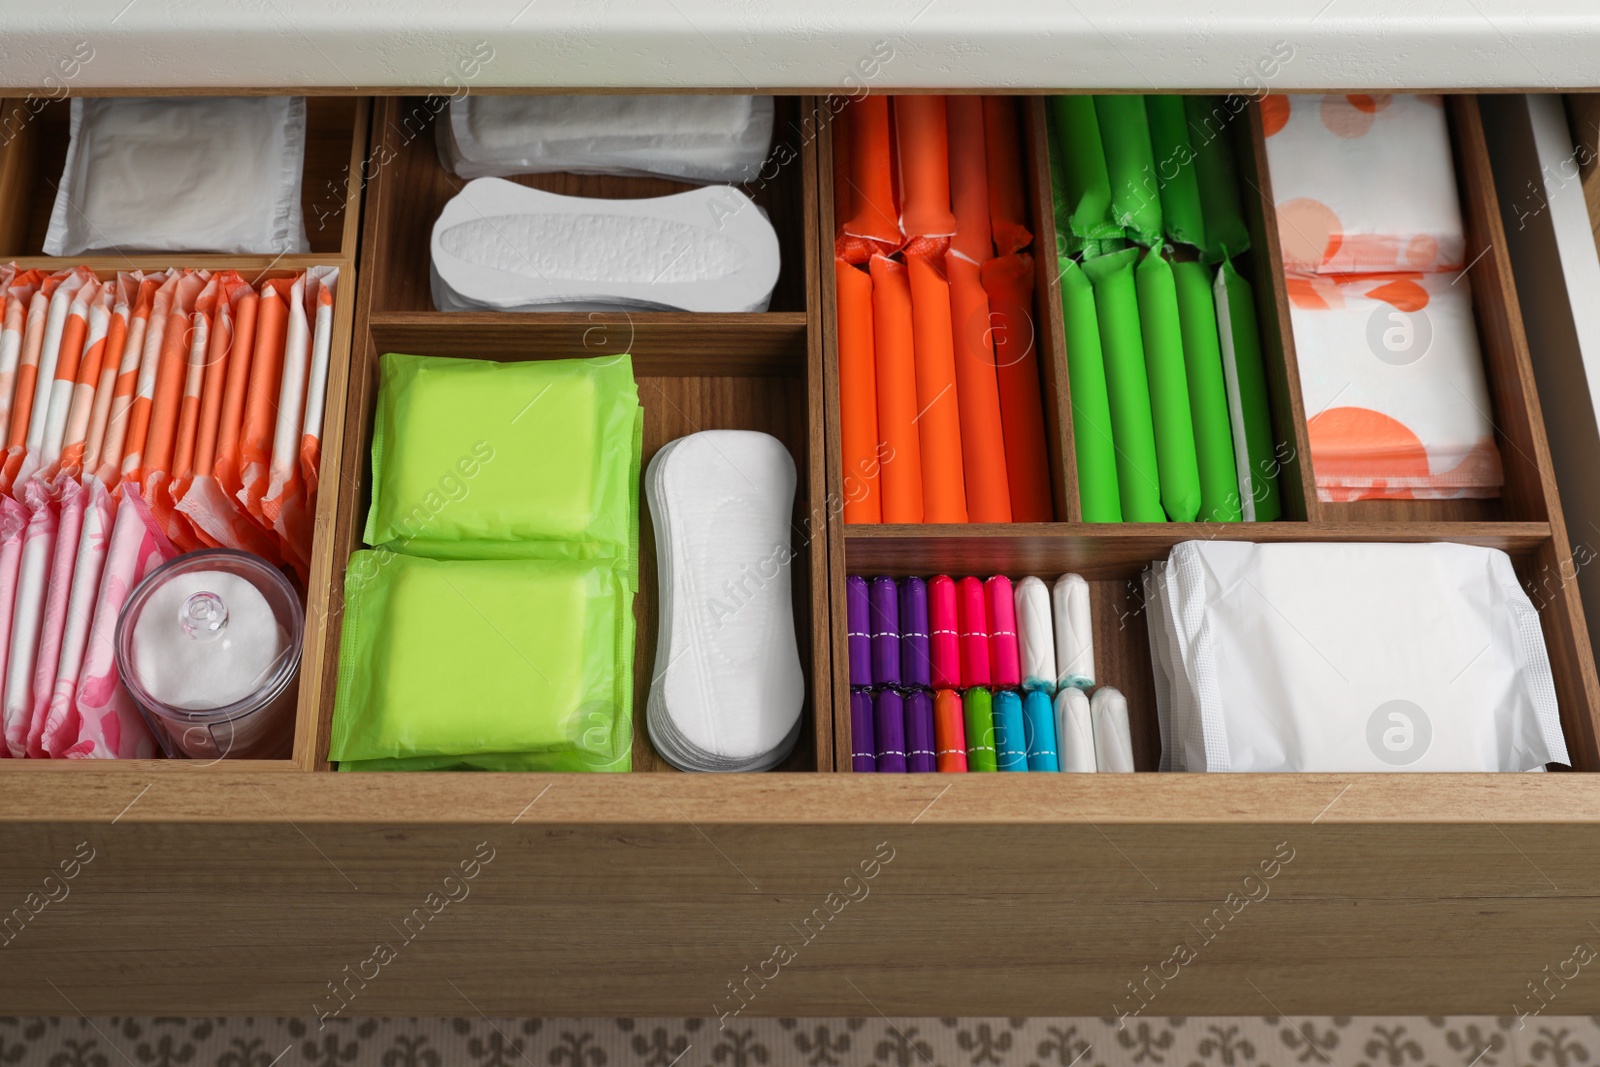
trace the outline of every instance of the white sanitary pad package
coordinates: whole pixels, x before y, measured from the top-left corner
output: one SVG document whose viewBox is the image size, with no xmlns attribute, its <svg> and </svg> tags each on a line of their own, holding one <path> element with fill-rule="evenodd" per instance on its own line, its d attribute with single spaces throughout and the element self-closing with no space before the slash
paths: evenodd
<svg viewBox="0 0 1600 1067">
<path fill-rule="evenodd" d="M 775 101 L 769 96 L 719 95 L 589 95 L 469 95 L 451 102 L 448 121 L 438 124 L 437 142 L 442 164 L 460 177 L 473 178 L 559 171 L 567 172 L 658 176 L 691 182 L 746 182 L 757 178 L 772 140 Z"/>
<path fill-rule="evenodd" d="M 1536 609 L 1521 588 L 1508 556 L 1499 550 L 1456 544 L 1263 544 L 1192 540 L 1174 546 L 1169 560 L 1147 571 L 1147 604 L 1163 750 L 1162 769 L 1198 771 L 1525 771 L 1570 761 L 1559 721 L 1556 694 Z"/>
<path fill-rule="evenodd" d="M 309 250 L 303 219 L 301 193 L 306 137 L 305 99 L 298 97 L 176 97 L 172 98 L 74 98 L 71 103 L 70 142 L 43 249 L 47 255 L 73 256 L 92 251 L 158 251 L 241 254 L 299 253 Z"/>
<path fill-rule="evenodd" d="M 714 430 L 696 433 L 669 443 L 653 457 L 646 472 L 647 496 L 657 544 L 659 631 L 647 709 L 648 730 L 658 754 L 678 768 L 695 771 L 760 771 L 782 763 L 798 740 L 805 686 L 797 647 L 791 590 L 790 524 L 797 481 L 795 464 L 781 441 L 754 431 Z"/>
<path fill-rule="evenodd" d="M 658 198 L 619 200 L 562 196 L 492 177 L 469 182 L 444 208 L 432 231 L 431 248 L 433 297 L 439 310 L 555 310 L 660 309 L 712 312 L 765 311 L 778 278 L 780 262 L 777 234 L 763 211 L 741 191 L 730 186 L 710 186 Z"/>
</svg>

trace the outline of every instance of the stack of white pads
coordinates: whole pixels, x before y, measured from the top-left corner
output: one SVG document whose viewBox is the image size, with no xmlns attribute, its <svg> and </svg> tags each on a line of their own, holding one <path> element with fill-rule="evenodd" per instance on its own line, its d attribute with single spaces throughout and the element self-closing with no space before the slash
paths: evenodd
<svg viewBox="0 0 1600 1067">
<path fill-rule="evenodd" d="M 1570 762 L 1558 716 L 1556 696 L 1537 611 L 1523 591 L 1507 555 L 1499 550 L 1455 544 L 1262 544 L 1196 540 L 1174 546 L 1169 560 L 1146 571 L 1146 599 L 1163 749 L 1162 771 L 1527 771 Z"/>
<path fill-rule="evenodd" d="M 439 123 L 437 143 L 444 166 L 471 181 L 447 204 L 433 230 L 430 281 L 439 310 L 557 311 L 674 310 L 701 312 L 757 312 L 767 310 L 779 271 L 779 240 L 763 209 L 731 184 L 712 184 L 673 195 L 629 200 L 563 196 L 500 180 L 514 175 L 555 172 L 658 177 L 693 183 L 740 183 L 760 179 L 773 131 L 773 98 L 763 96 L 593 95 L 585 96 L 470 96 L 451 103 L 447 122 Z"/>
<path fill-rule="evenodd" d="M 647 496 L 657 544 L 659 605 L 657 650 L 647 706 L 648 729 L 656 751 L 672 765 L 686 771 L 762 771 L 783 762 L 799 737 L 804 689 L 792 611 L 790 525 L 797 480 L 794 462 L 778 439 L 755 431 L 714 430 L 693 434 L 669 443 L 653 457 L 646 472 Z"/>
</svg>

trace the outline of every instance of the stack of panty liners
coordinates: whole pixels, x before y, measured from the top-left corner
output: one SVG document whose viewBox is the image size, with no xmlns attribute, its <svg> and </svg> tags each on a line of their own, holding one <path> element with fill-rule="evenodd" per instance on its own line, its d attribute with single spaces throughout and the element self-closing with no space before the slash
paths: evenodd
<svg viewBox="0 0 1600 1067">
<path fill-rule="evenodd" d="M 1174 546 L 1170 558 L 1146 571 L 1146 596 L 1163 750 L 1162 769 L 1197 771 L 1528 771 L 1570 761 L 1559 721 L 1555 689 L 1537 615 L 1503 551 L 1457 544 L 1263 544 L 1190 541 Z"/>
<path fill-rule="evenodd" d="M 69 148 L 43 248 L 46 255 L 73 256 L 92 251 L 164 251 L 245 254 L 298 253 L 310 251 L 303 220 L 301 193 L 306 137 L 305 99 L 281 96 L 252 98 L 206 97 L 72 99 Z"/>
<path fill-rule="evenodd" d="M 672 765 L 687 771 L 758 771 L 773 768 L 787 757 L 799 736 L 804 683 L 796 641 L 790 579 L 790 524 L 797 474 L 788 450 L 774 437 L 754 431 L 715 430 L 696 433 L 669 443 L 652 458 L 646 474 L 647 496 L 657 542 L 659 631 L 647 712 L 649 732 L 657 752 Z"/>
<path fill-rule="evenodd" d="M 658 176 L 689 182 L 748 182 L 757 178 L 772 138 L 775 105 L 771 96 L 713 95 L 468 95 L 450 103 L 448 122 L 438 124 L 437 145 L 443 166 L 462 178 L 499 177 L 530 173 L 557 172 Z"/>
<path fill-rule="evenodd" d="M 777 234 L 764 212 L 746 194 L 731 186 L 706 187 L 657 198 L 622 200 L 562 196 L 492 177 L 472 181 L 447 203 L 432 231 L 430 275 L 434 301 L 439 310 L 566 311 L 661 309 L 707 312 L 755 312 L 767 310 L 779 273 L 780 257 Z"/>
</svg>

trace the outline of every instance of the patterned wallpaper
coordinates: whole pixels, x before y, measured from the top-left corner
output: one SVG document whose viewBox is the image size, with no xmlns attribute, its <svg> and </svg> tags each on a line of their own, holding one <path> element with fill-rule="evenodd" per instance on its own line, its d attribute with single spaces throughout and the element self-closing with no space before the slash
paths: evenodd
<svg viewBox="0 0 1600 1067">
<path fill-rule="evenodd" d="M 330 1019 L 320 1030 L 316 1018 L 0 1018 L 0 1067 L 480 1067 L 1003 1067 L 1094 1067 L 1099 1064 L 1160 1067 L 1600 1067 L 1600 1017 L 1203 1017 L 1117 1020 L 1090 1018 L 883 1018 L 737 1019 L 722 1030 L 714 1019 L 493 1019 L 481 1017 L 448 1019 Z"/>
</svg>

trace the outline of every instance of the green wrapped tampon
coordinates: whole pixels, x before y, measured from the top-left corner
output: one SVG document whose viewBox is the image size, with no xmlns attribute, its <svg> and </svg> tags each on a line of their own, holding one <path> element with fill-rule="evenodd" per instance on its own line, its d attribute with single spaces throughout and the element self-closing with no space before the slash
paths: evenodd
<svg viewBox="0 0 1600 1067">
<path fill-rule="evenodd" d="M 1230 125 L 1235 116 L 1219 98 L 1208 96 L 1186 96 L 1184 100 L 1191 148 L 1195 154 L 1194 172 L 1198 186 L 1204 223 L 1205 255 L 1210 263 L 1241 253 L 1250 247 L 1249 233 L 1243 219 Z"/>
<path fill-rule="evenodd" d="M 1277 482 L 1280 459 L 1275 449 L 1251 285 L 1234 269 L 1231 260 L 1223 260 L 1213 289 L 1217 313 L 1220 345 L 1236 459 L 1242 515 L 1245 521 L 1274 521 L 1281 516 L 1281 506 Z"/>
<path fill-rule="evenodd" d="M 1064 257 L 1059 264 L 1078 486 L 1084 521 L 1093 522 L 1119 522 L 1123 520 L 1118 487 L 1114 438 L 1093 286 L 1079 264 Z"/>
<path fill-rule="evenodd" d="M 1202 203 L 1194 168 L 1194 156 L 1188 133 L 1186 114 L 1182 98 L 1175 95 L 1147 95 L 1145 101 L 1166 236 L 1171 240 L 1200 248 L 1205 247 Z"/>
<path fill-rule="evenodd" d="M 962 695 L 968 768 L 968 772 L 998 772 L 992 711 L 992 696 L 988 689 L 980 687 L 968 688 Z"/>
<path fill-rule="evenodd" d="M 1201 493 L 1176 291 L 1171 267 L 1156 249 L 1146 253 L 1135 271 L 1138 306 L 1154 429 L 1162 504 L 1168 518 L 1176 522 L 1193 522 L 1200 511 Z"/>
<path fill-rule="evenodd" d="M 1131 248 L 1084 262 L 1082 268 L 1093 284 L 1111 414 L 1122 519 L 1131 522 L 1163 522 L 1167 519 L 1161 504 L 1156 445 L 1134 271 L 1139 249 Z"/>
<path fill-rule="evenodd" d="M 1051 98 L 1051 119 L 1058 146 L 1068 213 L 1057 217 L 1076 237 L 1097 239 L 1120 234 L 1120 229 L 1111 217 L 1111 187 L 1094 98 L 1085 94 Z"/>
<path fill-rule="evenodd" d="M 1190 261 L 1173 264 L 1200 482 L 1201 501 L 1199 517 L 1202 521 L 1238 522 L 1242 516 L 1226 387 L 1222 368 L 1215 300 L 1212 290 L 1212 271 L 1202 263 Z"/>
<path fill-rule="evenodd" d="M 1095 103 L 1111 192 L 1111 212 L 1113 221 L 1128 230 L 1131 237 L 1147 247 L 1159 244 L 1162 238 L 1162 207 L 1152 152 L 1150 130 L 1143 97 L 1138 95 L 1106 95 L 1095 97 Z"/>
</svg>

